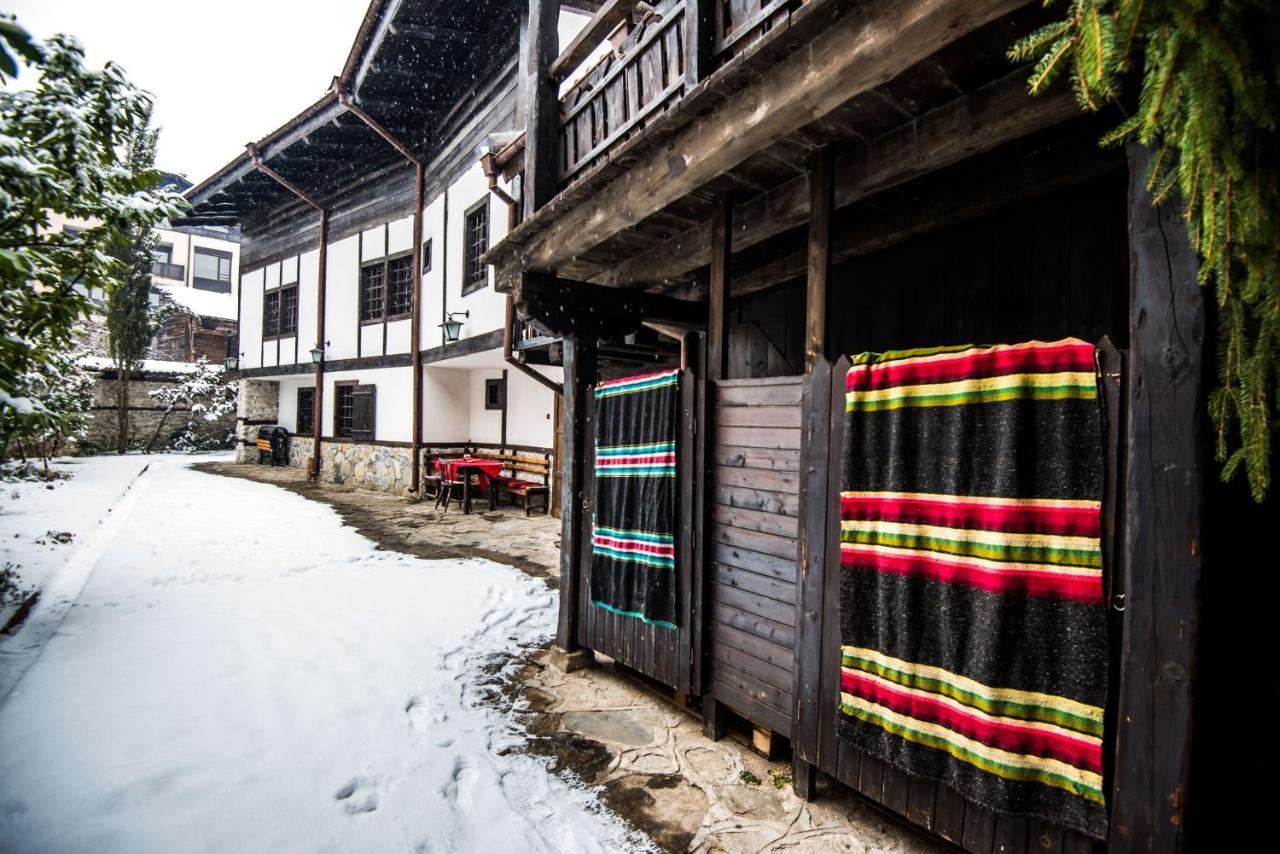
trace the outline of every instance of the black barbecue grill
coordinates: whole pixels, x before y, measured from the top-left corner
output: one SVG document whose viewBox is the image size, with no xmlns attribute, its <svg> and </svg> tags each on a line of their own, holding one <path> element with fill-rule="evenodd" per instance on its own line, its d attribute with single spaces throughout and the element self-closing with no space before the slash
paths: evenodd
<svg viewBox="0 0 1280 854">
<path fill-rule="evenodd" d="M 259 453 L 259 464 L 263 463 L 265 458 L 269 458 L 272 466 L 287 466 L 289 462 L 289 450 L 290 436 L 288 430 L 280 426 L 260 426 L 257 431 L 256 446 Z"/>
</svg>

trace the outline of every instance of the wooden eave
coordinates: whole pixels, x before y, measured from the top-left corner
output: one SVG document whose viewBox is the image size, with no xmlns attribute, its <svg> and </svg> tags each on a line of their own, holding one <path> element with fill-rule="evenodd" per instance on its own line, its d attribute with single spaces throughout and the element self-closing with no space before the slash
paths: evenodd
<svg viewBox="0 0 1280 854">
<path fill-rule="evenodd" d="M 516 228 L 484 257 L 497 268 L 500 287 L 511 288 L 521 271 L 554 272 L 571 279 L 619 286 L 672 288 L 705 275 L 713 199 L 726 193 L 735 204 L 735 223 L 759 223 L 754 233 L 734 232 L 735 251 L 762 243 L 807 221 L 807 176 L 814 153 L 830 146 L 839 157 L 837 206 L 846 206 L 1019 137 L 1068 120 L 1079 113 L 1065 89 L 1035 99 L 1025 93 L 1025 73 L 1006 60 L 1008 46 L 1049 18 L 1044 10 L 1023 0 L 914 0 L 904 3 L 856 4 L 839 0 L 815 0 L 792 14 L 789 25 L 775 28 L 687 93 L 674 107 L 613 149 Z M 742 158 L 705 171 L 708 178 L 654 204 L 654 188 L 679 179 L 684 167 L 682 152 L 696 146 L 709 117 L 757 102 L 782 82 L 789 58 L 810 49 L 834 26 L 883 25 L 895 15 L 933 16 L 931 26 L 915 28 L 928 36 L 927 50 L 889 40 L 879 43 L 878 52 L 913 57 L 909 65 L 884 77 L 855 81 L 849 98 L 805 123 L 783 128 Z M 595 231 L 581 226 L 594 206 L 606 207 L 609 222 Z M 876 159 L 889 165 L 879 172 L 865 167 Z M 889 65 L 872 61 L 878 76 Z M 933 149 L 918 145 L 928 133 Z"/>
<path fill-rule="evenodd" d="M 493 49 L 516 44 L 522 0 L 472 0 L 465 5 L 446 0 L 372 0 L 336 84 L 350 93 L 352 101 L 410 149 L 426 160 L 446 141 L 435 136 L 456 106 L 468 98 L 477 77 L 494 71 Z M 322 203 L 348 191 L 353 183 L 404 158 L 340 103 L 332 87 L 322 98 L 255 144 L 264 163 Z M 258 171 L 246 152 L 185 194 L 193 208 L 183 222 L 190 224 L 229 225 L 293 202 L 290 192 Z"/>
</svg>

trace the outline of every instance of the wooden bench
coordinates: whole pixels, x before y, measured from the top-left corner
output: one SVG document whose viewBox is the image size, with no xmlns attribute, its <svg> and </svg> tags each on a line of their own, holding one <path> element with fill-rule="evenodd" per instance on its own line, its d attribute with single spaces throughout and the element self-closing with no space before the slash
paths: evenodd
<svg viewBox="0 0 1280 854">
<path fill-rule="evenodd" d="M 501 496 L 505 494 L 514 503 L 518 502 L 523 506 L 527 517 L 535 506 L 540 508 L 544 514 L 549 513 L 550 495 L 549 479 L 550 463 L 548 456 L 528 453 L 504 453 L 477 451 L 472 455 L 479 458 L 502 462 L 504 472 L 511 471 L 511 476 L 503 476 L 490 479 L 490 499 L 492 506 L 498 506 Z M 540 482 L 521 475 L 536 475 L 542 478 Z"/>
</svg>

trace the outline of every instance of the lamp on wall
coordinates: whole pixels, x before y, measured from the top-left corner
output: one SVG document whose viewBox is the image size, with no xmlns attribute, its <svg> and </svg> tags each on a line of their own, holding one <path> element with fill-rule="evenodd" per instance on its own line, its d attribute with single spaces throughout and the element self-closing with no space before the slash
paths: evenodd
<svg viewBox="0 0 1280 854">
<path fill-rule="evenodd" d="M 461 316 L 469 319 L 469 310 L 461 312 L 449 312 L 445 321 L 439 325 L 443 332 L 443 336 L 445 343 L 452 343 L 458 341 L 462 322 L 455 320 L 455 316 Z"/>
<path fill-rule="evenodd" d="M 317 345 L 310 350 L 312 362 L 319 365 L 323 360 L 325 351 L 322 346 Z"/>
<path fill-rule="evenodd" d="M 230 371 L 234 371 L 238 369 L 238 365 L 239 359 L 237 355 L 229 355 L 225 358 L 224 362 L 226 370 Z"/>
</svg>

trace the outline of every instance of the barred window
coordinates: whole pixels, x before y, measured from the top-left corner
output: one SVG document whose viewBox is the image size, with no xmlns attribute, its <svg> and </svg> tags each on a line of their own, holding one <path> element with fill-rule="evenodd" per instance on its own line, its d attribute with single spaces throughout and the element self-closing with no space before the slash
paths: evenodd
<svg viewBox="0 0 1280 854">
<path fill-rule="evenodd" d="M 297 393 L 297 402 L 295 434 L 301 436 L 314 434 L 314 388 L 298 388 Z"/>
<path fill-rule="evenodd" d="M 284 288 L 279 291 L 279 334 L 283 336 L 296 334 L 298 323 L 298 289 L 296 285 Z"/>
<path fill-rule="evenodd" d="M 334 433 L 335 437 L 350 437 L 352 433 L 354 410 L 354 392 L 356 385 L 352 384 L 337 384 L 335 388 L 335 416 Z"/>
<path fill-rule="evenodd" d="M 388 262 L 387 277 L 388 281 L 387 316 L 392 317 L 408 315 L 412 309 L 413 287 L 413 260 L 412 255 L 394 259 Z"/>
<path fill-rule="evenodd" d="M 280 291 L 265 293 L 263 299 L 263 309 L 262 332 L 263 337 L 279 336 L 280 322 Z"/>
<path fill-rule="evenodd" d="M 383 318 L 386 287 L 386 270 L 383 262 L 379 262 L 362 267 L 361 272 L 360 295 L 360 322 L 379 320 Z"/>
<path fill-rule="evenodd" d="M 466 213 L 463 237 L 464 241 L 464 268 L 462 290 L 464 295 L 484 287 L 487 283 L 487 267 L 480 260 L 488 247 L 489 230 L 488 201 L 487 197 Z"/>
</svg>

